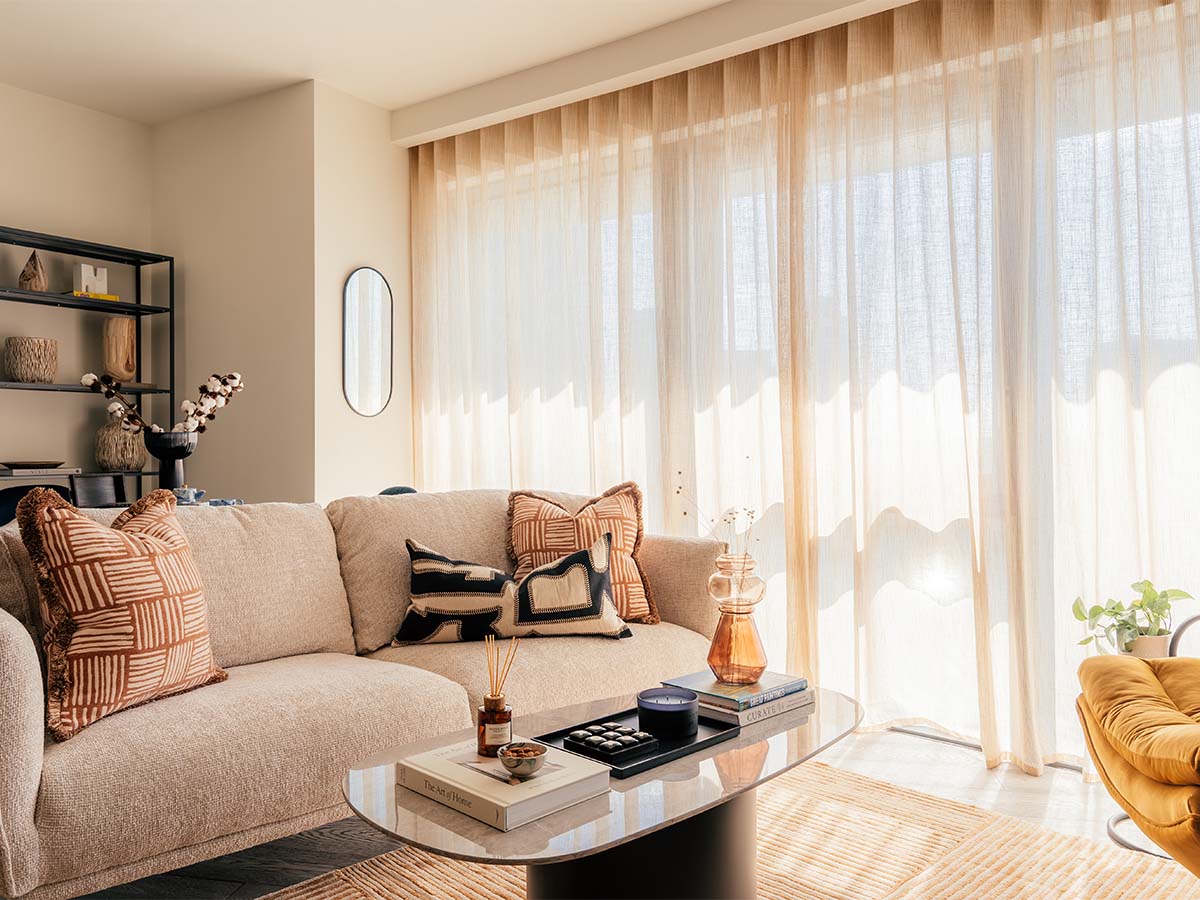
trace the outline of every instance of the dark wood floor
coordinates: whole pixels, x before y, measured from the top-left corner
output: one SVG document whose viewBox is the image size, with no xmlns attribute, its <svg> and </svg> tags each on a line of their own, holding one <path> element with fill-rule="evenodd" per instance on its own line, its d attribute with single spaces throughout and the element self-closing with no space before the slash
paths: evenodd
<svg viewBox="0 0 1200 900">
<path fill-rule="evenodd" d="M 249 900 L 327 872 L 397 848 L 402 845 L 355 818 L 347 818 L 324 826 L 234 853 L 88 895 L 89 900 Z"/>
</svg>

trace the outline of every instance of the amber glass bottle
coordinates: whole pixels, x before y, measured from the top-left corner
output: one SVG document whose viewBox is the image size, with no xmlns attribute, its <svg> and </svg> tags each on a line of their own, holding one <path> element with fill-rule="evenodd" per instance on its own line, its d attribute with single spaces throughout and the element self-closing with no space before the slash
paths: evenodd
<svg viewBox="0 0 1200 900">
<path fill-rule="evenodd" d="M 483 706 L 478 708 L 477 724 L 477 748 L 479 756 L 496 757 L 499 748 L 512 741 L 512 707 L 506 704 L 505 695 L 485 695 Z"/>
</svg>

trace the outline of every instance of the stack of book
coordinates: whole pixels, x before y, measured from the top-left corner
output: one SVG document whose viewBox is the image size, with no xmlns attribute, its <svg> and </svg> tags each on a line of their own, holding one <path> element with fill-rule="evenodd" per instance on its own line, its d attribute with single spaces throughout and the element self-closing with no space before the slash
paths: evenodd
<svg viewBox="0 0 1200 900">
<path fill-rule="evenodd" d="M 814 703 L 814 694 L 805 678 L 766 671 L 757 682 L 747 685 L 732 685 L 717 681 L 711 671 L 705 670 L 665 681 L 662 684 L 694 691 L 700 698 L 700 716 L 732 724 L 746 726 L 770 717 L 810 706 Z"/>
<path fill-rule="evenodd" d="M 24 466 L 15 464 L 0 469 L 0 477 L 20 478 L 37 477 L 64 477 L 74 474 L 81 474 L 81 469 L 77 467 L 43 466 Z"/>
<path fill-rule="evenodd" d="M 396 763 L 396 783 L 504 831 L 508 830 L 607 792 L 609 781 L 609 767 L 555 748 L 548 748 L 545 763 L 534 776 L 523 781 L 513 779 L 498 759 L 478 756 L 476 737 L 464 741 L 406 757 Z"/>
</svg>

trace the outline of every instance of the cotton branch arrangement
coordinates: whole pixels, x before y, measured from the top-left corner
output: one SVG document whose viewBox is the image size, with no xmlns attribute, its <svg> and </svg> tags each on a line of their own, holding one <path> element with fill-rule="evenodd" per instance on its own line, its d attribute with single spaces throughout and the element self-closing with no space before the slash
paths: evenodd
<svg viewBox="0 0 1200 900">
<path fill-rule="evenodd" d="M 185 419 L 171 427 L 171 432 L 189 432 L 204 433 L 208 423 L 214 419 L 217 411 L 231 402 L 234 395 L 242 390 L 244 385 L 240 374 L 235 372 L 223 375 L 213 374 L 198 388 L 199 396 L 196 401 L 185 400 L 179 405 Z M 108 414 L 121 425 L 122 430 L 135 434 L 145 431 L 159 433 L 165 431 L 161 426 L 145 421 L 133 400 L 122 393 L 122 384 L 108 375 L 98 376 L 88 372 L 79 380 L 82 385 L 112 401 L 107 408 Z"/>
</svg>

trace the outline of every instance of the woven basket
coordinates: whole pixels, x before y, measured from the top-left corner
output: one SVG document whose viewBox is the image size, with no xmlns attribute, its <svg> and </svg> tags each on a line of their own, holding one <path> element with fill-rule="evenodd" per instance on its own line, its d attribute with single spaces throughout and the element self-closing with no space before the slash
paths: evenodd
<svg viewBox="0 0 1200 900">
<path fill-rule="evenodd" d="M 147 453 L 141 434 L 133 434 L 122 429 L 119 422 L 113 421 L 101 427 L 97 432 L 95 440 L 95 456 L 97 464 L 102 471 L 133 471 L 140 470 L 146 461 Z"/>
<path fill-rule="evenodd" d="M 5 365 L 10 380 L 23 383 L 53 383 L 56 377 L 58 368 L 58 341 L 54 339 L 31 337 L 8 337 L 5 344 Z"/>
</svg>

